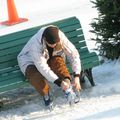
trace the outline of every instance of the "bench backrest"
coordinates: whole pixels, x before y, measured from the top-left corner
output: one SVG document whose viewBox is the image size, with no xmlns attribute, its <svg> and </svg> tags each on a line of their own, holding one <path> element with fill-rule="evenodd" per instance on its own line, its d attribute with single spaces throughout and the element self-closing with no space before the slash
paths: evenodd
<svg viewBox="0 0 120 120">
<path fill-rule="evenodd" d="M 46 25 L 44 25 L 36 27 L 21 31 L 14 33 L 13 33 L 3 36 L 0 37 L 0 75 L 3 71 L 2 69 L 4 69 L 15 66 L 17 66 L 17 60 L 16 58 L 18 54 L 21 50 L 27 41 L 42 27 Z M 66 35 L 72 43 L 74 43 L 78 50 L 81 51 L 81 54 L 85 54 L 82 52 L 88 52 L 87 47 L 85 42 L 83 33 L 79 20 L 75 17 L 71 17 L 71 18 L 51 23 L 49 24 L 57 25 Z M 15 69 L 14 67 L 13 69 Z M 16 68 L 17 70 L 17 67 Z M 2 72 L 1 71 L 2 70 Z"/>
<path fill-rule="evenodd" d="M 17 56 L 26 43 L 41 27 L 52 24 L 58 26 L 65 34 L 71 42 L 75 45 L 79 52 L 81 57 L 82 66 L 82 70 L 90 68 L 94 66 L 98 65 L 98 59 L 95 53 L 89 53 L 88 48 L 87 50 L 86 42 L 84 38 L 83 31 L 79 21 L 76 17 L 70 17 L 72 18 L 65 19 L 55 22 L 44 25 L 39 26 L 24 30 L 9 34 L 8 35 L 0 36 L 0 92 L 2 92 L 7 91 L 11 89 L 16 88 L 22 85 L 24 86 L 23 80 L 25 80 L 24 76 L 23 75 L 20 71 L 17 60 Z M 68 62 L 68 67 L 71 73 L 71 67 L 70 69 L 69 64 Z"/>
</svg>

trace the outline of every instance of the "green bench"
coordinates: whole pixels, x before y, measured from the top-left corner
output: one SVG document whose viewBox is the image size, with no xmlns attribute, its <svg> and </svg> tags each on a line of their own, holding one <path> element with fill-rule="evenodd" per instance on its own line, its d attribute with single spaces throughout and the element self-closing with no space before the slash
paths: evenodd
<svg viewBox="0 0 120 120">
<path fill-rule="evenodd" d="M 29 39 L 42 27 L 48 25 L 48 24 L 40 26 L 39 26 L 24 30 L 13 33 L 8 34 L 3 36 L 0 36 L 0 93 L 2 93 L 15 89 L 25 86 L 29 84 L 26 79 L 21 72 L 18 65 L 17 60 L 17 56 L 18 54 Z M 92 86 L 96 85 L 95 84 L 93 80 L 92 73 L 92 68 L 100 64 L 99 63 L 98 57 L 95 52 L 90 53 L 87 48 L 83 33 L 79 20 L 75 17 L 70 17 L 72 18 L 69 18 L 58 21 L 49 24 L 52 24 L 58 26 L 66 35 L 71 42 L 75 45 L 79 52 L 81 57 L 82 69 L 81 76 L 81 80 L 84 81 L 84 77 L 86 76 L 89 80 Z M 71 68 L 67 65 L 70 71 L 71 71 Z M 69 64 L 68 62 L 67 64 Z"/>
</svg>

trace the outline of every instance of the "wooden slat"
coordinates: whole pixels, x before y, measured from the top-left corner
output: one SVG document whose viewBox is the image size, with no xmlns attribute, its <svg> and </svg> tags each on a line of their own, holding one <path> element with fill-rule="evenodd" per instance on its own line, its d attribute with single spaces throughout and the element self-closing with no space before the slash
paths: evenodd
<svg viewBox="0 0 120 120">
<path fill-rule="evenodd" d="M 8 92 L 8 91 L 17 89 L 21 87 L 21 88 L 25 86 L 28 86 L 30 84 L 28 82 L 24 81 L 20 81 L 19 78 L 17 78 L 19 82 L 8 84 L 5 86 L 0 87 L 0 93 L 3 93 Z"/>
<path fill-rule="evenodd" d="M 0 78 L 3 74 L 7 74 L 10 73 L 11 75 L 11 72 L 16 71 L 18 71 L 20 69 L 18 65 L 17 66 L 11 67 L 4 69 L 0 70 Z"/>
<path fill-rule="evenodd" d="M 80 29 L 81 25 L 80 27 L 80 24 L 76 24 L 72 25 L 69 26 L 65 27 L 64 27 L 59 30 L 61 30 L 65 33 L 76 30 Z"/>
<path fill-rule="evenodd" d="M 89 52 L 87 48 L 87 46 L 83 47 L 82 49 L 82 47 L 78 49 L 79 54 L 82 54 L 80 55 L 88 53 L 89 55 Z"/>
<path fill-rule="evenodd" d="M 81 59 L 88 58 L 92 56 L 96 56 L 96 53 L 94 52 L 90 53 L 86 51 L 85 51 L 80 54 L 81 58 Z"/>
<path fill-rule="evenodd" d="M 1 76 L 0 79 L 0 86 L 3 80 L 5 83 L 5 81 L 9 81 L 13 79 L 14 78 L 18 78 L 19 77 L 23 79 L 24 78 L 25 79 L 22 73 L 20 72 L 22 71 L 17 71 L 15 72 L 7 73 Z"/>
<path fill-rule="evenodd" d="M 84 45 L 84 48 L 87 47 L 85 41 L 84 41 L 80 43 L 79 42 L 77 43 L 73 43 L 78 50 L 83 48 Z"/>
<path fill-rule="evenodd" d="M 0 43 L 2 43 L 14 40 L 18 39 L 22 37 L 23 38 L 27 36 L 31 36 L 35 34 L 41 27 L 48 25 L 56 25 L 60 28 L 62 28 L 68 26 L 73 25 L 77 23 L 79 23 L 79 21 L 74 17 L 72 17 L 69 19 L 70 18 L 62 20 L 55 22 L 54 22 L 47 24 L 39 26 L 24 30 L 9 34 L 8 35 L 0 36 Z"/>
<path fill-rule="evenodd" d="M 83 41 L 85 41 L 85 39 L 83 34 L 79 35 L 81 36 L 77 36 L 70 38 L 68 38 L 71 42 L 75 44 L 76 43 Z"/>
<path fill-rule="evenodd" d="M 3 44 L 0 44 L 1 48 L 0 46 L 0 51 L 3 49 L 7 49 L 12 47 L 17 46 L 24 43 L 25 44 L 29 39 L 29 37 L 25 37 L 27 38 L 22 39 L 24 38 L 21 38 L 18 40 L 11 41 Z"/>
<path fill-rule="evenodd" d="M 0 64 L 4 63 L 5 62 L 10 61 L 16 59 L 17 59 L 17 54 L 18 56 L 19 52 L 14 52 L 16 53 L 5 55 L 6 56 L 1 56 L 0 59 Z"/>
<path fill-rule="evenodd" d="M 20 47 L 17 45 L 25 44 L 30 38 L 31 37 L 33 36 L 29 36 L 28 38 L 28 36 L 25 38 L 21 38 L 17 40 L 8 42 L 3 44 L 2 43 L 0 50 L 1 50 L 0 57 L 1 55 L 1 54 L 8 53 L 5 51 L 8 51 L 5 49 L 11 49 L 9 48 L 13 49 L 13 47 L 17 47 L 15 46 Z M 74 37 L 75 35 L 79 35 L 81 31 L 80 32 L 76 31 L 71 31 L 73 32 L 70 32 L 66 34 L 69 39 L 71 38 L 72 39 L 71 37 Z M 82 37 L 83 39 L 83 36 L 79 37 L 81 38 Z M 4 50 L 5 52 L 1 52 Z M 17 50 L 19 50 L 18 48 Z M 10 51 L 9 52 L 10 54 Z"/>
<path fill-rule="evenodd" d="M 35 28 L 28 30 L 29 31 L 26 30 L 13 33 L 7 35 L 1 36 L 0 37 L 0 44 L 5 43 L 12 41 L 14 41 L 20 38 L 21 39 L 25 37 L 28 37 L 34 35 L 36 33 L 37 29 L 35 30 L 33 29 Z M 9 39 L 8 40 L 8 38 L 9 38 Z"/>
<path fill-rule="evenodd" d="M 97 56 L 92 56 L 88 58 L 81 59 L 82 64 L 91 63 L 93 63 L 99 60 L 95 58 L 97 58 Z"/>
<path fill-rule="evenodd" d="M 68 38 L 69 39 L 73 37 L 77 37 L 75 36 L 83 34 L 83 31 L 81 29 L 77 31 L 73 31 L 65 34 Z"/>
<path fill-rule="evenodd" d="M 22 48 L 23 48 L 25 44 L 22 44 L 15 46 L 1 50 L 0 53 L 0 57 L 3 56 L 5 56 L 15 52 L 20 52 Z"/>
<path fill-rule="evenodd" d="M 8 68 L 9 67 L 13 67 L 18 64 L 17 59 L 13 59 L 15 60 L 8 61 L 4 63 L 1 63 L 0 65 L 0 69 Z"/>
<path fill-rule="evenodd" d="M 99 61 L 97 61 L 93 63 L 89 63 L 81 64 L 82 68 L 82 70 L 86 70 L 87 69 L 92 68 L 99 65 Z"/>
<path fill-rule="evenodd" d="M 62 20 L 56 22 L 50 23 L 51 24 L 58 26 L 60 29 L 68 26 L 76 24 L 80 24 L 79 20 L 75 17 L 72 17 L 69 19 L 70 18 Z M 45 24 L 45 26 L 46 26 L 46 25 Z M 80 27 L 81 29 L 81 26 Z M 49 25 L 49 24 L 48 24 L 48 25 Z"/>
<path fill-rule="evenodd" d="M 30 37 L 27 36 L 23 38 L 22 38 L 12 41 L 6 42 L 2 44 L 0 44 L 1 47 L 0 48 L 1 52 L 3 49 L 7 49 L 12 47 L 17 46 L 24 43 L 24 44 L 33 36 L 28 36 Z M 73 31 L 66 33 L 66 35 L 68 38 L 69 39 L 73 39 L 71 38 L 75 37 L 79 35 L 83 35 L 83 31 L 81 29 L 77 31 Z M 79 37 L 82 38 L 84 37 Z"/>
<path fill-rule="evenodd" d="M 20 82 L 18 81 L 23 81 L 21 76 L 11 79 L 3 81 L 0 81 L 0 87 L 10 84 Z M 18 79 L 19 78 L 21 79 Z"/>
</svg>

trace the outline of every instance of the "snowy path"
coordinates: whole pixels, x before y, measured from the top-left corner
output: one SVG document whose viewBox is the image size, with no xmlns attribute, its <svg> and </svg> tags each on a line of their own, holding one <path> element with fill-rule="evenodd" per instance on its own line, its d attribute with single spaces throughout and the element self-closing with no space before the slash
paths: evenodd
<svg viewBox="0 0 120 120">
<path fill-rule="evenodd" d="M 33 101 L 31 103 L 27 103 L 21 107 L 20 108 L 12 109 L 9 110 L 5 112 L 6 111 L 2 111 L 0 115 L 0 120 L 61 120 L 59 119 L 64 120 L 119 120 L 120 118 L 120 95 L 111 95 L 109 96 L 92 97 L 88 97 L 82 98 L 81 102 L 77 104 L 73 107 L 71 107 L 64 103 L 64 101 L 58 98 L 54 101 L 57 103 L 57 100 L 61 101 L 61 103 L 57 104 L 52 112 L 49 111 L 45 109 L 43 105 L 41 104 L 39 100 Z"/>
<path fill-rule="evenodd" d="M 24 104 L 18 107 L 14 107 L 5 111 L 1 111 L 0 116 L 0 120 L 61 120 L 110 120 L 119 120 L 120 118 L 120 78 L 119 72 L 120 66 L 120 60 L 116 61 L 110 62 L 107 62 L 93 69 L 93 73 L 97 86 L 93 87 L 94 88 L 89 87 L 89 84 L 87 84 L 87 89 L 82 90 L 81 93 L 81 102 L 77 104 L 73 107 L 69 107 L 64 98 L 62 93 L 59 88 L 56 88 L 55 93 L 54 92 L 55 96 L 54 102 L 55 106 L 54 111 L 50 112 L 46 110 L 41 99 L 38 97 L 30 101 L 25 100 L 25 104 Z"/>
<path fill-rule="evenodd" d="M 115 95 L 111 96 L 96 98 L 90 98 L 85 99 L 78 104 L 73 108 L 69 108 L 69 106 L 64 106 L 62 109 L 57 107 L 56 106 L 55 110 L 49 113 L 43 112 L 45 113 L 40 112 L 36 112 L 29 115 L 25 117 L 25 120 L 55 120 L 59 120 L 61 117 L 61 120 L 69 119 L 70 120 L 99 120 L 97 119 L 104 120 L 118 120 L 119 117 L 120 119 L 120 106 L 118 106 L 120 103 L 120 95 Z M 114 103 L 114 107 L 113 105 Z"/>
</svg>

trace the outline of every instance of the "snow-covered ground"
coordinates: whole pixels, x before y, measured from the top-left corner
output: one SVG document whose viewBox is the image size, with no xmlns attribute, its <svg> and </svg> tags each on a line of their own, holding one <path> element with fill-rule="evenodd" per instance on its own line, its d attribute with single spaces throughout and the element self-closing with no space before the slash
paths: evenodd
<svg viewBox="0 0 120 120">
<path fill-rule="evenodd" d="M 54 94 L 54 106 L 55 104 L 54 110 L 50 112 L 44 107 L 42 99 L 37 95 L 31 99 L 30 100 L 26 99 L 23 103 L 18 105 L 19 106 L 14 105 L 10 107 L 9 107 L 8 111 L 7 108 L 0 112 L 0 120 L 61 120 L 110 120 L 119 120 L 120 118 L 120 76 L 119 72 L 120 68 L 120 58 L 119 60 L 111 62 L 112 61 L 107 61 L 107 62 L 93 69 L 93 75 L 97 85 L 96 86 L 91 88 L 88 82 L 86 80 L 86 88 L 84 88 L 81 92 L 81 101 L 77 104 L 75 106 L 71 107 L 67 104 L 63 94 L 61 90 L 58 88 L 54 86 L 53 92 Z"/>
<path fill-rule="evenodd" d="M 90 87 L 89 83 L 87 82 L 84 88 L 81 92 L 81 101 L 73 107 L 69 107 L 66 103 L 66 101 L 62 92 L 58 87 L 54 86 L 53 85 L 54 101 L 55 107 L 53 111 L 49 112 L 51 111 L 46 110 L 43 104 L 41 97 L 37 95 L 29 100 L 30 99 L 26 99 L 23 103 L 18 105 L 18 106 L 15 105 L 11 106 L 11 108 L 0 111 L 0 120 L 61 120 L 115 120 L 119 120 L 120 118 L 120 73 L 119 75 L 120 67 L 120 59 L 112 61 L 107 61 L 103 64 L 94 68 L 93 69 L 93 76 L 96 83 L 96 87 Z M 95 48 L 95 44 L 89 39 L 93 36 L 89 31 L 91 28 L 89 24 L 90 24 L 93 18 L 97 16 L 97 11 L 93 8 L 92 7 L 93 3 L 90 3 L 90 0 L 50 0 L 52 1 L 46 0 L 15 0 L 16 5 L 19 12 L 19 16 L 22 17 L 28 18 L 30 20 L 27 22 L 8 27 L 0 25 L 0 35 L 6 34 L 35 26 L 42 24 L 44 24 L 61 19 L 73 16 L 77 16 L 80 21 L 84 30 L 86 41 L 89 48 L 90 49 Z M 6 1 L 4 0 L 0 0 L 0 6 L 1 10 L 0 15 L 0 22 L 6 20 L 7 18 Z M 21 92 L 25 93 L 21 90 L 20 94 Z M 19 93 L 18 96 L 20 96 Z"/>
</svg>

